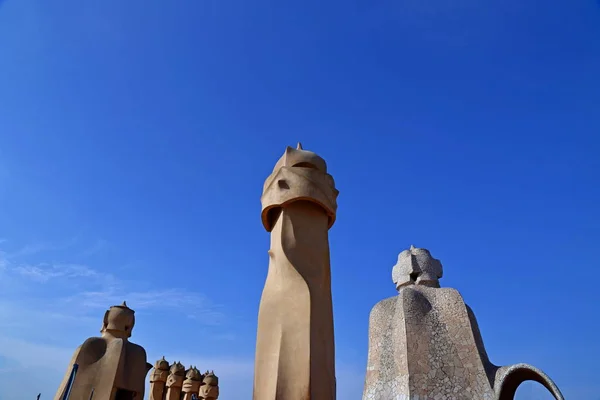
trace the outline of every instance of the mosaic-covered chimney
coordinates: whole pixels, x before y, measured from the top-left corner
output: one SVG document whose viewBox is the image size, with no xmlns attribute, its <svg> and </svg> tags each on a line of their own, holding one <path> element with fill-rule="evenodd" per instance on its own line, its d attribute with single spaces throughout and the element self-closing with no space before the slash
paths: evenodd
<svg viewBox="0 0 600 400">
<path fill-rule="evenodd" d="M 392 271 L 392 278 L 399 295 L 381 301 L 374 306 L 370 314 L 368 364 L 363 396 L 363 400 L 420 399 L 512 400 L 520 383 L 527 380 L 534 380 L 546 387 L 556 400 L 565 400 L 553 381 L 542 371 L 530 365 L 521 363 L 508 366 L 495 366 L 488 358 L 474 313 L 457 290 L 450 288 L 441 288 L 439 281 L 443 273 L 441 262 L 433 257 L 428 250 L 413 247 L 401 252 Z"/>
</svg>

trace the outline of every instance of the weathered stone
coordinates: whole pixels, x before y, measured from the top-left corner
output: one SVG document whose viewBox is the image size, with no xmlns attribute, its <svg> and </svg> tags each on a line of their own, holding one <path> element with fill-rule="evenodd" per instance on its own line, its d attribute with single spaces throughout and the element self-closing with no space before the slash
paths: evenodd
<svg viewBox="0 0 600 400">
<path fill-rule="evenodd" d="M 559 390 L 549 377 L 537 368 L 524 364 L 502 367 L 495 366 L 488 359 L 474 314 L 454 288 L 439 288 L 439 280 L 442 276 L 442 265 L 424 249 L 416 249 L 412 247 L 401 253 L 392 274 L 393 280 L 399 292 L 398 296 L 386 299 L 375 305 L 371 312 L 369 324 L 369 349 L 367 370 L 363 400 L 416 399 L 453 399 L 506 400 L 513 399 L 517 386 L 525 380 L 535 380 L 545 386 L 557 400 L 565 400 Z"/>
</svg>

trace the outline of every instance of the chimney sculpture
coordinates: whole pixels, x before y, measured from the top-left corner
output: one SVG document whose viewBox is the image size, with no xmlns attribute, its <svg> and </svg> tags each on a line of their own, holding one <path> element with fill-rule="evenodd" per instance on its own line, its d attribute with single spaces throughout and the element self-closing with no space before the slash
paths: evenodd
<svg viewBox="0 0 600 400">
<path fill-rule="evenodd" d="M 150 395 L 149 400 L 163 400 L 166 390 L 166 383 L 169 373 L 169 364 L 167 360 L 166 361 L 163 355 L 162 360 L 158 360 L 155 364 L 154 369 L 151 373 L 150 378 Z"/>
<path fill-rule="evenodd" d="M 564 400 L 560 391 L 548 376 L 538 369 L 527 364 L 521 364 L 499 367 L 489 361 L 474 314 L 457 290 L 450 288 L 440 288 L 439 280 L 442 276 L 442 265 L 440 261 L 432 257 L 429 250 L 412 247 L 400 253 L 397 264 L 393 268 L 392 277 L 399 294 L 375 304 L 370 314 L 368 362 L 363 400 L 418 399 L 497 400 L 512 400 L 520 383 L 527 380 L 537 381 L 547 388 L 557 400 Z"/>
<path fill-rule="evenodd" d="M 299 143 L 296 149 L 288 147 L 265 182 L 262 197 L 262 223 L 271 236 L 268 272 L 259 307 L 253 400 L 334 400 L 336 396 L 334 337 L 328 231 L 335 221 L 338 195 L 332 176 L 328 174 L 326 162 L 313 152 L 304 150 Z"/>
<path fill-rule="evenodd" d="M 213 371 L 206 371 L 203 377 L 202 385 L 200 387 L 199 398 L 203 400 L 217 400 L 219 396 L 218 378 Z"/>
<path fill-rule="evenodd" d="M 81 346 L 77 348 L 72 358 L 67 372 L 55 396 L 55 400 L 61 399 L 65 391 L 73 364 L 78 364 L 78 370 L 71 389 L 70 399 L 89 399 L 92 392 L 94 400 L 103 400 L 143 398 L 145 389 L 145 377 L 152 366 L 146 362 L 146 351 L 140 346 L 128 341 L 135 323 L 134 312 L 124 301 L 122 305 L 110 307 L 105 313 L 100 337 L 93 337 L 86 340 Z"/>
<path fill-rule="evenodd" d="M 186 373 L 186 378 L 183 382 L 182 389 L 183 395 L 183 400 L 192 400 L 194 395 L 198 395 L 203 376 L 196 367 L 191 366 L 189 370 Z"/>
<path fill-rule="evenodd" d="M 171 365 L 169 375 L 166 383 L 167 391 L 166 395 L 165 400 L 181 400 L 181 394 L 184 378 L 185 380 L 185 368 L 179 361 Z"/>
<path fill-rule="evenodd" d="M 219 395 L 218 378 L 213 371 L 207 371 L 203 375 L 194 365 L 186 370 L 184 365 L 179 362 L 175 362 L 169 367 L 168 361 L 163 358 L 157 361 L 150 377 L 150 400 L 212 400 L 217 400 Z"/>
</svg>

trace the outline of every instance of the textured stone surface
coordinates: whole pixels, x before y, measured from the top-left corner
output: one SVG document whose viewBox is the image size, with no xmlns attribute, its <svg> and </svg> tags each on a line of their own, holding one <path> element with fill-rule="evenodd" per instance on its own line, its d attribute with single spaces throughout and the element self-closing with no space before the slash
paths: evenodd
<svg viewBox="0 0 600 400">
<path fill-rule="evenodd" d="M 213 371 L 206 371 L 203 375 L 195 366 L 191 366 L 186 370 L 184 365 L 179 362 L 174 362 L 172 365 L 163 357 L 156 362 L 150 376 L 150 400 L 191 400 L 194 394 L 201 400 L 216 400 L 219 395 L 218 378 Z"/>
<path fill-rule="evenodd" d="M 439 287 L 439 280 L 443 274 L 443 269 L 440 261 L 432 257 L 428 250 L 417 248 L 411 245 L 409 249 L 404 251 L 399 254 L 397 263 L 392 270 L 392 279 L 398 289 L 404 286 L 416 283 L 422 285 L 435 287 Z"/>
<path fill-rule="evenodd" d="M 105 314 L 100 337 L 89 338 L 75 351 L 63 380 L 55 396 L 55 400 L 61 399 L 67 385 L 73 364 L 77 363 L 79 367 L 70 394 L 70 399 L 89 399 L 93 389 L 94 395 L 94 400 L 113 400 L 117 394 L 124 396 L 134 395 L 138 398 L 144 398 L 145 378 L 152 366 L 146 362 L 146 351 L 140 346 L 128 341 L 135 323 L 134 312 L 124 302 L 122 305 L 110 307 Z"/>
<path fill-rule="evenodd" d="M 183 383 L 185 379 L 185 367 L 179 362 L 177 362 L 171 365 L 169 374 L 167 378 L 166 384 L 167 392 L 166 390 L 165 400 L 180 400 L 182 396 L 182 391 Z"/>
<path fill-rule="evenodd" d="M 438 280 L 442 275 L 441 263 L 432 257 L 427 250 L 412 248 L 401 253 L 392 277 L 399 291 L 398 296 L 383 300 L 372 309 L 369 324 L 369 347 L 367 373 L 363 395 L 363 400 L 396 400 L 400 399 L 423 400 L 473 400 L 512 399 L 517 386 L 524 380 L 535 380 L 546 386 L 556 399 L 563 400 L 562 395 L 554 383 L 540 370 L 525 364 L 519 364 L 508 367 L 498 367 L 489 362 L 473 312 L 465 303 L 457 290 L 449 288 L 439 288 Z"/>
<path fill-rule="evenodd" d="M 154 368 L 151 372 L 150 377 L 150 391 L 149 400 L 164 400 L 164 394 L 166 390 L 166 382 L 168 378 L 169 372 L 170 367 L 168 362 L 164 357 L 155 363 Z"/>
<path fill-rule="evenodd" d="M 327 172 L 327 166 L 324 160 L 313 152 L 303 150 L 299 144 L 296 149 L 288 147 L 265 183 L 262 198 L 262 221 L 267 231 L 271 232 L 271 246 L 269 252 L 269 268 L 259 307 L 253 398 L 257 400 L 335 400 L 335 361 L 328 230 L 335 221 L 337 192 L 333 179 Z"/>
<path fill-rule="evenodd" d="M 203 377 L 202 384 L 199 391 L 199 399 L 204 400 L 215 400 L 218 398 L 219 394 L 218 378 L 213 371 L 206 371 Z"/>
<path fill-rule="evenodd" d="M 183 381 L 182 390 L 183 396 L 183 400 L 192 400 L 194 395 L 198 395 L 202 382 L 203 376 L 198 369 L 192 366 L 186 372 L 185 380 Z"/>
</svg>

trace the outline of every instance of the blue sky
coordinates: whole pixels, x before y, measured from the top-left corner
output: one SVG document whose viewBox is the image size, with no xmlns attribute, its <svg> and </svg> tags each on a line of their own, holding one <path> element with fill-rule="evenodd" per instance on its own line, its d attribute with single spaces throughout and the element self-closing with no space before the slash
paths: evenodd
<svg viewBox="0 0 600 400">
<path fill-rule="evenodd" d="M 325 158 L 340 190 L 338 220 L 330 232 L 339 400 L 360 400 L 366 363 L 368 315 L 373 304 L 396 293 L 390 275 L 398 253 L 411 245 L 428 248 L 444 265 L 443 285 L 457 288 L 476 313 L 490 358 L 497 364 L 532 363 L 552 376 L 569 400 L 600 399 L 597 371 L 600 294 L 596 288 L 600 234 L 600 5 L 595 0 L 436 0 L 295 2 L 219 0 L 144 1 L 3 0 L 0 9 L 0 398 L 19 400 L 53 396 L 73 351 L 85 338 L 98 334 L 104 309 L 126 299 L 138 317 L 132 340 L 146 347 L 151 362 L 162 355 L 218 373 L 224 399 L 250 399 L 257 311 L 267 268 L 268 235 L 260 223 L 260 196 L 263 182 L 286 147 L 299 141 Z M 521 386 L 518 400 L 548 399 L 536 384 Z"/>
</svg>

